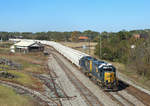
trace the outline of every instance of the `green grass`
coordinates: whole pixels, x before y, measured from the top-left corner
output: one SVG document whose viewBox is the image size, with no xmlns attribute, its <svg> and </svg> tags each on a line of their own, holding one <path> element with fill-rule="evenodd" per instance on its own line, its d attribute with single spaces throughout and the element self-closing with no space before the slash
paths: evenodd
<svg viewBox="0 0 150 106">
<path fill-rule="evenodd" d="M 25 54 L 15 53 L 17 54 L 9 55 L 1 55 L 0 53 L 0 59 L 1 57 L 6 58 L 15 62 L 22 65 L 24 67 L 20 70 L 10 70 L 4 69 L 4 70 L 0 68 L 0 71 L 6 71 L 16 76 L 18 76 L 12 79 L 6 78 L 1 77 L 0 79 L 3 80 L 13 82 L 18 84 L 23 85 L 30 88 L 41 90 L 43 90 L 42 86 L 42 82 L 39 79 L 35 78 L 29 74 L 29 72 L 36 73 L 42 73 L 44 72 L 44 68 L 43 64 L 45 64 L 42 62 L 45 62 L 46 57 L 43 56 L 42 53 L 33 53 Z M 5 67 L 9 67 L 6 65 L 3 66 Z M 2 66 L 4 65 L 0 65 L 1 66 Z"/>
<path fill-rule="evenodd" d="M 9 68 L 10 66 L 2 64 L 0 64 L 0 67 Z"/>
<path fill-rule="evenodd" d="M 9 48 L 1 47 L 0 48 L 0 58 L 6 58 L 21 65 L 23 68 L 20 70 L 15 70 L 1 69 L 0 67 L 0 71 L 5 71 L 17 77 L 11 79 L 2 77 L 0 77 L 0 80 L 8 81 L 9 82 L 16 83 L 20 85 L 25 86 L 31 89 L 34 89 L 39 91 L 43 91 L 42 84 L 42 82 L 38 79 L 30 75 L 30 72 L 37 73 L 45 73 L 44 68 L 44 62 L 46 62 L 47 57 L 43 56 L 43 53 L 41 52 L 32 53 L 24 54 L 21 53 L 9 54 Z M 7 87 L 1 86 L 0 87 L 0 106 L 32 106 L 36 104 L 34 103 L 33 105 L 33 99 L 26 96 L 24 96 L 17 94 L 11 89 L 10 88 L 4 89 Z M 0 65 L 0 66 L 8 68 L 10 66 L 4 65 Z"/>
<path fill-rule="evenodd" d="M 0 47 L 7 48 L 9 48 L 12 44 L 13 46 L 13 42 L 0 42 Z"/>
<path fill-rule="evenodd" d="M 5 86 L 0 85 L 0 106 L 33 106 L 34 104 L 35 103 L 31 102 L 31 98 L 30 97 L 17 94 L 13 89 Z"/>
<path fill-rule="evenodd" d="M 9 48 L 1 48 L 0 46 L 0 54 L 9 54 L 10 50 Z"/>
<path fill-rule="evenodd" d="M 13 74 L 11 75 L 17 76 L 15 78 L 11 79 L 1 77 L 0 79 L 3 80 L 16 83 L 30 88 L 42 90 L 42 83 L 41 83 L 39 79 L 34 78 L 28 74 L 23 72 L 16 71 L 12 70 L 7 70 L 7 72 Z M 41 86 L 39 86 L 40 84 Z"/>
<path fill-rule="evenodd" d="M 0 55 L 0 59 L 1 57 L 9 59 L 17 63 L 22 65 L 22 69 L 21 71 L 23 70 L 25 72 L 32 72 L 39 73 L 43 73 L 44 62 L 45 62 L 47 58 L 45 55 L 44 57 L 42 53 L 34 53 L 24 54 L 16 53 L 12 55 L 1 55 L 1 52 Z"/>
</svg>

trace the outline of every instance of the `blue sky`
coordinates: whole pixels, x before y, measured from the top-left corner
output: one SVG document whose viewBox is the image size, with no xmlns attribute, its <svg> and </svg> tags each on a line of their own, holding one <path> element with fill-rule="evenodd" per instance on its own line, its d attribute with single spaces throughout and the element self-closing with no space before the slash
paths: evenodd
<svg viewBox="0 0 150 106">
<path fill-rule="evenodd" d="M 119 31 L 125 29 L 125 30 L 142 29 L 146 29 L 150 28 L 150 0 L 0 0 L 0 31 L 11 31 L 28 32 L 50 31 L 72 31 L 77 30 L 81 31 L 88 30 L 92 30 L 101 32 L 104 31 Z"/>
</svg>

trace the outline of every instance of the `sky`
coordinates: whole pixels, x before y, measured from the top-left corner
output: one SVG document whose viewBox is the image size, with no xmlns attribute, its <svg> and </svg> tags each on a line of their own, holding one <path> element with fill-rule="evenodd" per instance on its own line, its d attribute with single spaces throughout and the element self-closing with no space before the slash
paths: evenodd
<svg viewBox="0 0 150 106">
<path fill-rule="evenodd" d="M 78 31 L 91 30 L 100 32 L 105 31 L 112 32 L 116 32 L 122 30 L 146 29 L 150 29 L 150 0 L 0 0 L 0 31 L 19 32 L 38 32 L 45 31 L 43 32 L 50 31 Z"/>
</svg>

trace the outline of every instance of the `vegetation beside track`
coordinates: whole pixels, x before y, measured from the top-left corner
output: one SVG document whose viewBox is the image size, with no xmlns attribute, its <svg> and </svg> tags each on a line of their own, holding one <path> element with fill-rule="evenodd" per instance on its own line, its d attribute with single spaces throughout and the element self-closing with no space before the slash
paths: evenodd
<svg viewBox="0 0 150 106">
<path fill-rule="evenodd" d="M 23 95 L 25 96 L 17 94 L 12 88 L 1 85 L 0 86 L 0 106 L 32 106 L 36 104 L 32 101 L 31 102 L 32 98 L 26 95 L 27 96 Z"/>
<path fill-rule="evenodd" d="M 127 67 L 126 64 L 119 62 L 115 62 L 115 61 L 113 62 L 109 60 L 104 60 L 103 58 L 103 60 L 113 64 L 116 68 L 117 66 L 117 71 L 118 71 L 124 74 L 130 78 L 134 81 L 138 82 L 137 83 L 145 88 L 150 90 L 150 80 L 146 77 L 140 75 L 136 73 L 137 72 L 132 69 L 129 68 L 131 67 Z M 89 54 L 89 49 L 86 50 L 86 51 L 81 48 L 77 48 L 83 45 L 88 45 L 88 42 L 77 43 L 79 44 L 75 45 L 75 43 L 70 44 L 72 43 L 70 42 L 68 43 L 64 42 L 66 43 L 61 43 L 64 44 L 66 46 L 74 48 L 82 52 L 84 52 L 88 54 Z M 91 55 L 96 58 L 98 58 L 100 57 L 94 54 L 95 50 L 96 49 L 91 49 L 90 52 L 91 50 L 90 55 Z"/>
<path fill-rule="evenodd" d="M 7 77 L 7 75 L 3 76 L 1 74 L 0 80 L 6 81 L 18 84 L 29 88 L 32 89 L 40 91 L 43 91 L 43 85 L 41 81 L 37 78 L 33 77 L 30 73 L 37 73 L 39 74 L 46 73 L 46 71 L 44 69 L 47 58 L 48 57 L 44 56 L 42 52 L 28 53 L 29 54 L 18 53 L 10 54 L 9 50 L 10 46 L 13 43 L 8 44 L 8 42 L 1 42 L 0 46 L 0 52 L 0 58 L 4 58 L 5 59 L 10 60 L 21 65 L 21 69 L 11 69 L 11 66 L 2 64 L 0 66 L 0 73 L 5 72 L 6 74 L 10 73 L 9 74 L 15 77 L 11 78 Z M 33 102 L 32 98 L 28 96 L 22 95 L 20 95 L 16 93 L 12 89 L 8 88 L 5 89 L 7 90 L 3 92 L 5 93 L 0 92 L 0 103 L 2 103 L 4 105 L 10 105 L 11 103 L 11 106 L 23 106 L 27 105 L 30 106 L 35 105 L 31 102 Z M 6 88 L 4 87 L 0 84 L 0 91 L 1 89 L 3 90 Z M 2 44 L 6 44 L 9 46 L 3 46 L 1 47 Z M 10 100 L 8 103 L 9 98 Z M 7 96 L 8 98 L 6 98 Z M 13 98 L 15 99 L 12 99 Z"/>
</svg>

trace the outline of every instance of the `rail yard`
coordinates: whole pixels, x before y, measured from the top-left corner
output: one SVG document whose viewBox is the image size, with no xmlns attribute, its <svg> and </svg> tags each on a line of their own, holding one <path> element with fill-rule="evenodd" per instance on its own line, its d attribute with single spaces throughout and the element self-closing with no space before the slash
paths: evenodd
<svg viewBox="0 0 150 106">
<path fill-rule="evenodd" d="M 45 58 L 41 65 L 42 65 L 44 71 L 42 72 L 38 72 L 38 69 L 35 73 L 33 70 L 22 72 L 32 77 L 31 79 L 35 78 L 37 82 L 35 83 L 39 85 L 30 86 L 29 82 L 26 82 L 26 84 L 22 83 L 18 81 L 20 76 L 17 74 L 13 73 L 10 71 L 6 71 L 7 73 L 2 72 L 1 76 L 4 76 L 4 78 L 1 78 L 0 82 L 1 86 L 4 86 L 12 88 L 17 94 L 22 95 L 27 95 L 34 100 L 34 105 L 45 106 L 149 106 L 150 102 L 149 97 L 150 99 L 149 91 L 130 82 L 125 77 L 118 74 L 117 75 L 118 81 L 117 90 L 113 91 L 114 90 L 104 90 L 104 88 L 100 86 L 96 79 L 94 77 L 90 77 L 86 74 L 85 76 L 85 73 L 81 67 L 80 69 L 78 65 L 79 63 L 75 60 L 87 54 L 83 53 L 65 46 L 62 47 L 62 45 L 55 42 L 43 41 L 37 41 L 45 45 L 45 51 L 47 55 L 43 57 L 41 54 L 41 58 Z M 13 67 L 12 66 L 3 68 L 3 70 L 7 70 L 9 68 L 13 68 L 10 70 L 15 70 L 13 71 L 19 70 L 21 71 L 23 67 L 25 66 L 21 64 L 5 58 L 6 59 L 1 59 L 1 63 L 9 63 L 13 64 Z M 36 57 L 33 58 L 34 62 L 30 62 L 38 65 L 40 60 Z M 64 53 L 72 53 L 73 51 L 74 53 L 70 55 Z M 9 80 L 12 79 L 18 79 L 17 81 L 13 80 Z M 67 51 L 62 51 L 61 49 L 65 49 Z M 26 56 L 26 61 L 30 61 L 27 58 Z M 21 40 L 17 39 L 14 40 L 20 41 Z M 75 57 L 75 56 L 79 56 L 80 57 Z M 1 67 L 3 66 L 5 65 L 1 65 Z M 116 72 L 117 73 L 117 69 Z"/>
<path fill-rule="evenodd" d="M 94 95 L 90 95 L 91 97 L 90 96 L 90 101 L 87 101 L 87 95 L 81 94 L 84 96 L 85 96 L 87 102 L 85 103 L 89 103 L 86 105 L 92 104 L 92 105 L 130 105 L 134 106 L 135 105 L 137 106 L 148 105 L 147 101 L 144 101 L 135 97 L 136 94 L 130 93 L 129 94 L 130 88 L 127 89 L 129 90 L 125 90 L 126 87 L 128 86 L 121 82 L 120 83 L 120 88 L 121 90 L 117 92 L 103 92 L 103 90 L 97 86 L 93 85 L 93 82 L 95 81 L 92 81 L 85 77 L 81 71 L 80 69 L 80 71 L 74 66 L 69 63 L 69 61 L 63 59 L 65 58 L 61 56 L 61 55 L 57 53 L 53 53 L 54 57 L 58 63 L 62 68 L 63 70 L 63 66 L 64 68 L 66 63 L 66 67 L 65 70 L 68 70 L 69 67 L 71 72 L 72 71 L 74 70 L 73 75 L 77 77 L 78 75 L 78 80 L 83 82 L 82 83 L 96 96 L 96 97 L 98 101 L 99 102 L 94 101 L 94 104 L 93 103 L 92 98 L 96 98 L 92 96 Z M 147 95 L 144 95 L 141 91 L 141 95 L 143 95 L 138 97 L 140 98 L 142 97 Z M 78 85 L 75 84 L 75 85 L 78 90 Z M 60 60 L 61 59 L 65 62 L 63 62 Z M 60 59 L 57 57 L 58 55 L 60 58 Z M 70 64 L 72 66 L 67 66 Z M 69 77 L 68 77 L 69 79 L 71 78 Z M 86 90 L 85 87 L 84 90 Z M 79 81 L 78 83 L 80 83 Z M 91 81 L 91 85 L 90 83 Z M 66 71 L 65 72 L 66 74 Z M 72 76 L 72 73 L 71 74 Z M 87 84 L 88 83 L 90 84 Z M 108 101 L 110 102 L 107 102 Z"/>
<path fill-rule="evenodd" d="M 0 106 L 150 106 L 150 18 L 149 9 L 150 0 L 81 0 L 0 0 L 0 14 L 1 12 L 0 21 Z"/>
</svg>

